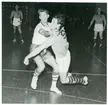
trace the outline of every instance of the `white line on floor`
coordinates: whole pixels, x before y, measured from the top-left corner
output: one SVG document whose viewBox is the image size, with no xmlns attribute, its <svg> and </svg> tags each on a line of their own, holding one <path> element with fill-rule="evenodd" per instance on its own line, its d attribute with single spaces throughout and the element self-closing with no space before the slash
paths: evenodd
<svg viewBox="0 0 108 105">
<path fill-rule="evenodd" d="M 12 69 L 1 69 L 4 71 L 9 71 L 13 72 L 11 71 L 16 72 L 14 71 L 19 72 L 34 72 L 34 70 L 28 70 L 30 71 L 26 70 L 22 70 Z"/>
<path fill-rule="evenodd" d="M 105 66 L 107 65 L 104 63 L 97 57 L 92 53 L 85 47 L 84 47 L 87 51 L 97 59 Z"/>
<path fill-rule="evenodd" d="M 86 73 L 73 73 L 71 74 L 82 75 L 86 75 L 99 76 L 106 76 L 106 74 L 98 74 Z M 49 71 L 48 71 L 48 73 L 53 73 Z"/>
<path fill-rule="evenodd" d="M 70 95 L 64 94 L 63 95 L 63 96 L 70 97 L 77 98 L 81 99 L 86 100 L 97 102 L 107 104 L 103 101 L 97 100 L 88 98 L 80 97 Z M 27 90 L 25 91 L 29 90 L 32 91 L 41 92 L 49 94 L 51 92 L 46 91 L 36 90 L 24 88 L 22 88 L 16 87 L 18 88 L 14 87 L 4 86 L 1 87 L 5 88 L 18 89 L 23 90 Z"/>
<path fill-rule="evenodd" d="M 13 69 L 15 70 L 9 69 L 3 69 L 3 71 L 16 72 L 34 72 L 34 70 L 29 70 L 31 71 L 25 70 L 17 70 Z M 73 74 L 86 75 L 101 76 L 106 76 L 106 74 L 99 74 L 87 73 L 71 73 Z M 47 71 L 47 73 L 53 73 L 51 71 Z"/>
</svg>

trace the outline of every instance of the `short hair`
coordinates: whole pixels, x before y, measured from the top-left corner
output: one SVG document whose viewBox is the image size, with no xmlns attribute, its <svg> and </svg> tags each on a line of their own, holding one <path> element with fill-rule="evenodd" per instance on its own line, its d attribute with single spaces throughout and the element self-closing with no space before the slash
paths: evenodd
<svg viewBox="0 0 108 105">
<path fill-rule="evenodd" d="M 101 7 L 97 7 L 97 11 L 99 9 L 101 9 Z"/>
<path fill-rule="evenodd" d="M 102 14 L 102 8 L 101 7 L 97 7 L 96 10 L 95 14 L 98 14 L 97 10 L 98 11 L 99 8 L 101 11 L 100 13 Z"/>
<path fill-rule="evenodd" d="M 47 12 L 45 13 L 49 14 L 48 10 L 44 9 L 39 9 L 38 12 L 39 15 L 41 12 Z"/>
<path fill-rule="evenodd" d="M 19 6 L 17 5 L 14 6 L 19 8 Z"/>
<path fill-rule="evenodd" d="M 61 27 L 63 27 L 65 23 L 65 15 L 60 13 L 56 14 L 53 18 L 56 18 L 57 19 L 57 23 L 61 25 Z"/>
</svg>

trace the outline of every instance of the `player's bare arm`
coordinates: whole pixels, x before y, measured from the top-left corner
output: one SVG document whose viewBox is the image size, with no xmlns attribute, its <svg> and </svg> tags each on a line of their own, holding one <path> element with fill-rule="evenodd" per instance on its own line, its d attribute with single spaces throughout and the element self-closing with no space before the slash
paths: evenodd
<svg viewBox="0 0 108 105">
<path fill-rule="evenodd" d="M 14 11 L 12 11 L 10 17 L 10 22 L 12 25 L 12 20 L 14 16 Z"/>
<path fill-rule="evenodd" d="M 28 59 L 29 59 L 35 56 L 41 52 L 43 50 L 49 47 L 53 44 L 55 40 L 53 36 L 52 36 L 48 38 L 43 44 L 36 48 L 30 53 L 25 57 Z"/>
<path fill-rule="evenodd" d="M 88 28 L 89 30 L 91 26 L 95 20 L 95 14 L 92 19 Z"/>
<path fill-rule="evenodd" d="M 104 28 L 105 30 L 106 24 L 106 20 L 104 14 L 103 16 Z"/>
<path fill-rule="evenodd" d="M 50 35 L 49 31 L 45 31 L 42 27 L 39 31 L 39 33 L 45 36 L 45 37 L 49 37 Z"/>
</svg>

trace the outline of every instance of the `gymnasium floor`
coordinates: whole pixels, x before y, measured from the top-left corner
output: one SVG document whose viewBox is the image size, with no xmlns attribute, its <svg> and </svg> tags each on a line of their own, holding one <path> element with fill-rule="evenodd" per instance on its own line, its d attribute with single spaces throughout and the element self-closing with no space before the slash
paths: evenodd
<svg viewBox="0 0 108 105">
<path fill-rule="evenodd" d="M 91 41 L 83 41 L 82 38 L 75 36 L 76 35 L 84 36 L 86 33 L 93 34 L 92 32 L 83 31 L 77 31 L 71 32 L 71 28 L 68 34 L 73 35 L 72 39 L 70 42 L 70 49 L 72 57 L 72 60 L 69 71 L 74 73 L 73 74 L 73 75 L 77 75 L 81 77 L 85 75 L 87 75 L 89 79 L 89 83 L 87 86 L 79 85 L 62 85 L 59 80 L 57 85 L 62 92 L 64 92 L 62 96 L 57 95 L 56 93 L 50 92 L 49 87 L 50 89 L 51 81 L 51 74 L 52 68 L 47 65 L 46 66 L 45 70 L 40 76 L 38 83 L 38 88 L 35 90 L 31 89 L 30 84 L 35 66 L 32 62 L 28 67 L 23 64 L 23 60 L 25 56 L 29 51 L 29 47 L 31 42 L 32 34 L 33 31 L 29 30 L 27 25 L 25 23 L 23 26 L 23 34 L 25 41 L 25 42 L 22 46 L 19 41 L 15 44 L 12 43 L 12 26 L 8 23 L 10 22 L 3 21 L 2 32 L 2 103 L 19 103 L 40 104 L 106 104 L 106 49 L 105 38 L 104 40 L 104 44 L 102 48 L 97 47 L 93 49 Z"/>
</svg>

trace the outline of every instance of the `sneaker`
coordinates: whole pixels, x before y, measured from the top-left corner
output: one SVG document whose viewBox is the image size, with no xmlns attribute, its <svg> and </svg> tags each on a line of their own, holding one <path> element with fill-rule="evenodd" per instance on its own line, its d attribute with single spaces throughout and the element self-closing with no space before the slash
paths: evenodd
<svg viewBox="0 0 108 105">
<path fill-rule="evenodd" d="M 88 77 L 86 76 L 83 77 L 84 82 L 83 85 L 87 85 L 88 83 Z"/>
<path fill-rule="evenodd" d="M 25 43 L 24 42 L 24 40 L 21 40 L 21 44 Z"/>
<path fill-rule="evenodd" d="M 37 87 L 37 78 L 38 77 L 34 76 L 33 75 L 31 83 L 31 87 L 32 89 L 36 89 Z"/>
<path fill-rule="evenodd" d="M 56 93 L 60 95 L 62 95 L 62 93 L 56 86 L 55 88 L 51 87 L 50 90 L 51 91 Z"/>
<path fill-rule="evenodd" d="M 100 44 L 99 47 L 102 47 L 102 44 Z"/>
<path fill-rule="evenodd" d="M 93 48 L 94 46 L 95 48 L 96 44 L 95 42 Z"/>
<path fill-rule="evenodd" d="M 13 43 L 16 43 L 16 39 L 13 39 Z"/>
</svg>

